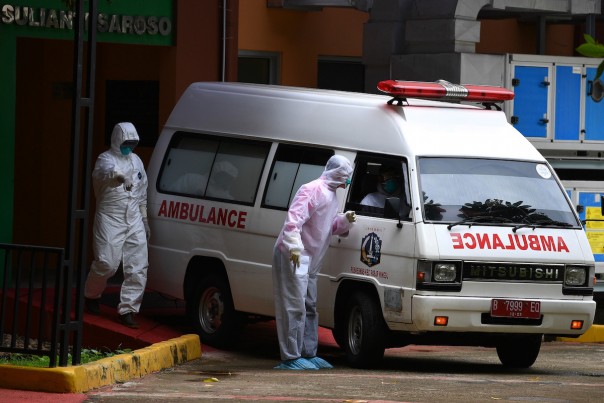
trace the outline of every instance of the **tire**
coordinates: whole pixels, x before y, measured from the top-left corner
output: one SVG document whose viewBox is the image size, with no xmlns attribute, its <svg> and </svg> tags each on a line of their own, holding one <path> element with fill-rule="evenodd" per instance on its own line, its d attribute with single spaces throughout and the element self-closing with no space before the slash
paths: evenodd
<svg viewBox="0 0 604 403">
<path fill-rule="evenodd" d="M 332 330 L 332 335 L 337 345 L 342 349 L 346 348 L 345 347 L 346 340 L 346 336 L 343 331 L 339 330 L 341 329 L 337 327 L 333 329 Z"/>
<path fill-rule="evenodd" d="M 349 364 L 353 367 L 362 368 L 374 367 L 382 361 L 385 350 L 387 330 L 382 314 L 380 305 L 376 298 L 372 297 L 365 292 L 358 292 L 352 295 L 346 306 L 345 315 L 345 338 L 343 342 Z"/>
<path fill-rule="evenodd" d="M 230 288 L 226 279 L 222 276 L 214 274 L 209 274 L 201 279 L 190 301 L 191 305 L 188 310 L 191 319 L 198 334 L 202 342 L 209 345 L 222 348 L 231 347 L 237 340 L 243 326 L 240 314 L 235 311 Z"/>
<path fill-rule="evenodd" d="M 504 366 L 510 368 L 528 368 L 532 366 L 536 360 L 540 351 L 542 335 L 539 334 L 535 335 L 509 336 L 499 342 L 496 347 L 498 357 Z"/>
</svg>

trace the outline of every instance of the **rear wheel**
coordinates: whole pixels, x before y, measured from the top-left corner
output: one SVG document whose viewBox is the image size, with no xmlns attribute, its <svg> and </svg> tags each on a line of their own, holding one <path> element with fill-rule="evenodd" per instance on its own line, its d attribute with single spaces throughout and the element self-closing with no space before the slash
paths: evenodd
<svg viewBox="0 0 604 403">
<path fill-rule="evenodd" d="M 374 297 L 365 292 L 357 292 L 351 296 L 346 308 L 345 325 L 345 337 L 343 341 L 348 361 L 351 366 L 363 368 L 372 367 L 380 363 L 384 355 L 387 330 L 383 317 L 379 301 Z"/>
<path fill-rule="evenodd" d="M 243 322 L 240 315 L 235 311 L 228 281 L 222 276 L 214 274 L 210 274 L 202 278 L 194 292 L 190 301 L 191 305 L 188 310 L 190 316 L 202 342 L 211 345 L 218 347 L 229 347 L 236 341 L 241 329 Z"/>
<path fill-rule="evenodd" d="M 539 334 L 535 335 L 529 335 L 509 336 L 499 342 L 496 347 L 498 356 L 501 362 L 505 367 L 512 368 L 528 368 L 532 366 L 538 357 L 540 350 L 542 335 Z"/>
</svg>

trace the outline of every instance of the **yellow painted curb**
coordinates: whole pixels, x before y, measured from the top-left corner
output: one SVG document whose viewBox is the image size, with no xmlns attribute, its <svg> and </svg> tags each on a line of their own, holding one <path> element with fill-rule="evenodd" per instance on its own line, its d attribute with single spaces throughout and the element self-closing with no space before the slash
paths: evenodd
<svg viewBox="0 0 604 403">
<path fill-rule="evenodd" d="M 121 354 L 78 366 L 50 368 L 34 368 L 9 365 L 0 365 L 0 388 L 27 390 L 54 393 L 75 393 L 82 392 L 116 383 L 120 383 L 187 362 L 201 357 L 201 345 L 198 335 L 183 335 L 183 336 L 154 344 L 150 346 L 129 353 Z"/>
<path fill-rule="evenodd" d="M 604 325 L 592 325 L 584 334 L 577 338 L 569 338 L 561 337 L 557 338 L 558 341 L 573 342 L 595 343 L 599 343 L 604 342 Z"/>
</svg>

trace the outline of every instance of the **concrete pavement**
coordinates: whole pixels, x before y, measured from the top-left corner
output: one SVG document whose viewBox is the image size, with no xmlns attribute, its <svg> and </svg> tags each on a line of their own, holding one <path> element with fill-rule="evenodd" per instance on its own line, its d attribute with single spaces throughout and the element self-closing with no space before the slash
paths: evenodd
<svg viewBox="0 0 604 403">
<path fill-rule="evenodd" d="M 83 365 L 64 368 L 30 368 L 11 366 L 0 366 L 0 402 L 7 401 L 15 402 L 26 391 L 52 393 L 62 393 L 61 401 L 72 402 L 67 397 L 77 399 L 79 395 L 83 400 L 85 396 L 80 393 L 116 383 L 120 383 L 190 361 L 199 359 L 202 354 L 202 348 L 197 335 L 193 334 L 186 322 L 183 303 L 166 299 L 155 293 L 146 294 L 141 313 L 137 318 L 140 325 L 140 329 L 130 329 L 118 323 L 116 308 L 119 297 L 119 287 L 114 287 L 103 295 L 100 316 L 85 314 L 84 345 L 88 347 L 107 348 L 112 350 L 128 348 L 134 351 Z M 604 325 L 595 325 L 578 339 L 558 338 L 559 341 L 594 343 L 604 342 Z M 322 339 L 331 338 L 330 331 L 322 328 Z M 35 395 L 31 395 L 25 400 L 32 402 Z"/>
</svg>

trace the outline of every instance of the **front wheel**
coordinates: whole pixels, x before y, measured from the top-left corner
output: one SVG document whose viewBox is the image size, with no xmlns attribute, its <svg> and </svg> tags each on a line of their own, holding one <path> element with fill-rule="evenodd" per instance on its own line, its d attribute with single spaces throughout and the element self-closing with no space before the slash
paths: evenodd
<svg viewBox="0 0 604 403">
<path fill-rule="evenodd" d="M 383 358 L 385 350 L 385 341 L 387 333 L 387 328 L 382 315 L 381 307 L 378 300 L 365 292 L 357 292 L 351 296 L 346 307 L 345 322 L 345 331 L 344 348 L 346 352 L 348 361 L 351 366 L 362 368 L 372 367 L 380 363 Z"/>
<path fill-rule="evenodd" d="M 228 347 L 233 345 L 240 333 L 242 322 L 240 315 L 235 311 L 230 289 L 228 282 L 224 277 L 214 274 L 210 274 L 202 278 L 190 300 L 191 306 L 188 310 L 190 316 L 202 342 L 211 345 L 218 347 Z"/>
<path fill-rule="evenodd" d="M 513 336 L 511 335 L 502 340 L 497 344 L 496 348 L 499 359 L 504 366 L 510 368 L 528 368 L 532 366 L 538 357 L 540 350 L 542 335 L 538 334 L 536 335 L 525 335 Z"/>
</svg>

